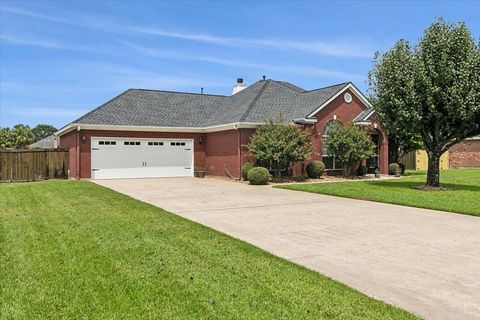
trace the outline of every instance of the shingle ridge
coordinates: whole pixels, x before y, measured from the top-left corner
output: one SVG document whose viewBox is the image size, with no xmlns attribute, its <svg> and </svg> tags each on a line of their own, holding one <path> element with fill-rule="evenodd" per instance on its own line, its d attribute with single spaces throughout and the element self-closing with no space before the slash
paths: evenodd
<svg viewBox="0 0 480 320">
<path fill-rule="evenodd" d="M 127 90 L 127 91 L 132 90 L 145 91 L 149 91 L 167 93 L 188 94 L 192 95 L 205 96 L 209 96 L 228 97 L 225 95 L 213 94 L 201 93 L 187 92 L 177 91 L 163 90 L 153 89 L 135 88 L 132 88 Z"/>
<path fill-rule="evenodd" d="M 261 89 L 259 91 L 255 97 L 249 105 L 246 110 L 242 116 L 239 121 L 241 122 L 245 120 L 256 103 L 265 90 L 267 86 L 271 81 L 272 80 L 264 80 L 264 82 Z"/>
<path fill-rule="evenodd" d="M 338 86 L 345 86 L 349 84 L 351 84 L 351 82 L 344 82 L 340 83 L 324 87 L 310 90 L 306 90 L 302 93 L 306 93 L 315 91 L 322 90 Z"/>
</svg>

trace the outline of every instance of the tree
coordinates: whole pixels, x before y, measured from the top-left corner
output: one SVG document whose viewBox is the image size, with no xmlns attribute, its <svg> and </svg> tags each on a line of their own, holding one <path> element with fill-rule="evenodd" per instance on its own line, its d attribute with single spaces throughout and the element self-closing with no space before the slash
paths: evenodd
<svg viewBox="0 0 480 320">
<path fill-rule="evenodd" d="M 412 51 L 407 42 L 399 43 L 390 51 L 377 59 L 372 72 L 373 80 L 371 84 L 373 88 L 375 104 L 387 96 L 391 96 L 395 103 L 390 104 L 390 114 L 397 115 L 399 120 L 390 127 L 385 127 L 389 131 L 396 131 L 396 127 L 409 128 L 410 133 L 420 136 L 429 160 L 426 186 L 440 187 L 440 172 L 439 167 L 441 155 L 455 144 L 467 138 L 480 133 L 480 45 L 475 43 L 464 23 L 451 24 L 439 18 L 426 30 L 423 37 Z M 392 76 L 392 72 L 382 72 L 393 68 L 388 65 L 395 64 L 404 64 L 405 68 L 399 68 L 397 76 Z M 403 94 L 395 95 L 388 93 L 401 84 L 407 88 Z M 401 48 L 401 54 L 392 52 Z M 397 97 L 401 102 L 395 101 Z"/>
<path fill-rule="evenodd" d="M 370 91 L 371 95 L 370 100 L 383 128 L 388 130 L 389 153 L 388 158 L 389 163 L 398 163 L 402 155 L 422 147 L 421 137 L 419 133 L 412 131 L 410 126 L 405 126 L 405 123 L 412 122 L 413 112 L 398 112 L 401 110 L 406 110 L 413 105 L 414 97 L 414 76 L 413 59 L 408 42 L 400 39 L 391 50 L 382 55 L 377 52 L 374 59 L 374 68 L 369 74 Z"/>
<path fill-rule="evenodd" d="M 13 148 L 22 149 L 20 148 L 25 148 L 30 144 L 32 143 L 34 136 L 32 132 L 32 131 L 28 125 L 18 124 L 17 123 L 10 131 L 11 138 L 13 143 Z"/>
<path fill-rule="evenodd" d="M 6 127 L 2 128 L 0 128 L 0 149 L 14 148 L 13 147 L 13 141 L 10 128 Z"/>
<path fill-rule="evenodd" d="M 31 130 L 34 136 L 33 142 L 36 142 L 50 136 L 50 135 L 54 134 L 57 130 L 56 128 L 51 125 L 45 124 L 39 124 Z"/>
<path fill-rule="evenodd" d="M 350 176 L 352 165 L 360 161 L 365 160 L 371 157 L 375 154 L 375 145 L 367 131 L 358 127 L 351 123 L 343 126 L 340 122 L 336 122 L 325 141 L 330 154 L 335 157 L 335 162 L 339 164 L 344 170 L 344 176 Z"/>
<path fill-rule="evenodd" d="M 268 120 L 266 124 L 259 127 L 256 130 L 247 146 L 249 155 L 256 159 L 257 162 L 271 167 L 278 179 L 281 175 L 282 171 L 301 161 L 305 161 L 309 156 L 313 150 L 312 145 L 312 139 L 309 132 L 289 124 L 284 124 L 281 118 L 276 120 L 272 119 Z"/>
</svg>

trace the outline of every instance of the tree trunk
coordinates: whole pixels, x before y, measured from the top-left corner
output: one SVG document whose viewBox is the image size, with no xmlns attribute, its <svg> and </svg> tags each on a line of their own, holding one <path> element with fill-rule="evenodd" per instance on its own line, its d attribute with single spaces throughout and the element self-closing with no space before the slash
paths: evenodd
<svg viewBox="0 0 480 320">
<path fill-rule="evenodd" d="M 439 187 L 440 185 L 440 159 L 441 153 L 436 151 L 429 151 L 428 154 L 428 164 L 427 181 L 426 185 L 428 186 L 435 187 Z"/>
<path fill-rule="evenodd" d="M 390 141 L 389 139 L 388 150 L 388 163 L 398 163 L 400 158 L 399 155 L 399 150 L 398 145 L 392 138 Z"/>
</svg>

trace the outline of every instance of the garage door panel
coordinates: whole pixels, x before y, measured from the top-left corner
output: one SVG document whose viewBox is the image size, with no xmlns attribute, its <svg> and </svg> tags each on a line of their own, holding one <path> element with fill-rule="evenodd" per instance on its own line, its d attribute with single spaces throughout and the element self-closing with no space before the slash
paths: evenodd
<svg viewBox="0 0 480 320">
<path fill-rule="evenodd" d="M 193 176 L 193 140 L 147 139 L 109 138 L 98 138 L 96 137 L 92 139 L 92 179 L 135 178 Z"/>
</svg>

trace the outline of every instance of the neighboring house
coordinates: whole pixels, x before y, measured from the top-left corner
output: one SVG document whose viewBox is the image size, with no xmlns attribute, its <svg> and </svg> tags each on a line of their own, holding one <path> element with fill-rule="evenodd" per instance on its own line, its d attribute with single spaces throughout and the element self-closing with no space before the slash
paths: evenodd
<svg viewBox="0 0 480 320">
<path fill-rule="evenodd" d="M 29 149 L 54 149 L 58 148 L 58 137 L 55 135 L 51 135 L 47 137 L 33 143 L 28 146 Z"/>
<path fill-rule="evenodd" d="M 327 136 L 332 121 L 351 122 L 368 127 L 378 147 L 376 156 L 369 160 L 370 166 L 378 165 L 383 173 L 387 171 L 388 140 L 373 119 L 373 112 L 367 99 L 351 82 L 313 90 L 306 90 L 286 82 L 270 80 L 261 80 L 247 87 L 238 79 L 232 95 L 228 96 L 139 89 L 130 89 L 69 124 L 57 132 L 60 137 L 60 147 L 70 149 L 70 169 L 72 178 L 93 178 L 91 179 L 193 176 L 194 167 L 206 168 L 207 174 L 241 176 L 241 165 L 250 160 L 245 147 L 255 129 L 265 123 L 267 118 L 281 114 L 285 122 L 312 129 L 315 150 L 311 158 L 325 161 L 328 170 L 338 169 L 322 142 Z"/>
<path fill-rule="evenodd" d="M 449 168 L 480 168 L 480 135 L 474 137 L 466 139 L 463 141 L 453 146 L 449 150 Z"/>
<path fill-rule="evenodd" d="M 456 144 L 443 154 L 440 159 L 440 169 L 474 168 L 480 168 L 480 136 L 473 136 L 475 137 L 468 138 Z M 428 157 L 425 150 L 416 150 L 408 153 L 402 157 L 401 162 L 403 162 L 408 170 L 428 170 Z"/>
</svg>

